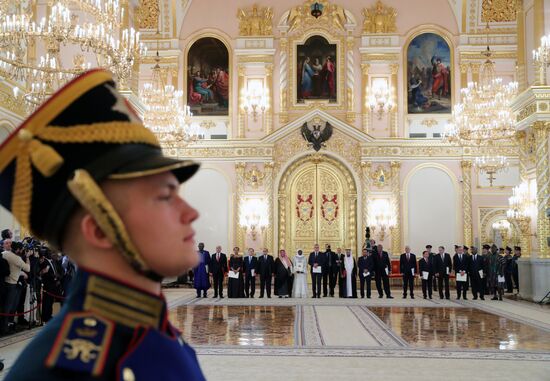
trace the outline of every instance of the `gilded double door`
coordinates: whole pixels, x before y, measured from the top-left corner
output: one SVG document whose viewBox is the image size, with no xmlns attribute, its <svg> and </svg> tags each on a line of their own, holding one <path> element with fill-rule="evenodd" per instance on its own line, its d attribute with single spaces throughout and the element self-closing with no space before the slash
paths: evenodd
<svg viewBox="0 0 550 381">
<path fill-rule="evenodd" d="M 282 215 L 280 219 L 280 234 L 279 244 L 293 255 L 301 248 L 306 255 L 312 251 L 314 243 L 318 243 L 323 251 L 326 243 L 330 244 L 334 252 L 337 247 L 355 247 L 355 218 L 350 218 L 350 214 L 355 215 L 356 200 L 355 187 L 350 172 L 332 159 L 306 161 L 295 167 L 293 171 L 287 175 L 284 195 L 279 193 L 280 206 Z"/>
</svg>

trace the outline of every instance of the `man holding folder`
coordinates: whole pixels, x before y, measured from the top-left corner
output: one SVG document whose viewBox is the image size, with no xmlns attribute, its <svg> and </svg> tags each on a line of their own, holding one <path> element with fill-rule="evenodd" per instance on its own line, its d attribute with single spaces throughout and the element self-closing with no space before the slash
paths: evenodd
<svg viewBox="0 0 550 381">
<path fill-rule="evenodd" d="M 406 245 L 405 249 L 405 253 L 401 254 L 400 259 L 400 270 L 402 274 L 403 280 L 403 298 L 406 299 L 407 295 L 407 287 L 409 288 L 410 292 L 411 299 L 414 299 L 414 277 L 416 270 L 416 255 L 410 252 L 410 247 Z"/>
<path fill-rule="evenodd" d="M 432 290 L 434 270 L 433 257 L 434 256 L 430 257 L 430 254 L 427 250 L 423 252 L 423 258 L 419 262 L 419 269 L 420 275 L 422 279 L 422 288 L 424 299 L 426 299 L 428 295 L 430 300 L 432 298 Z"/>
<path fill-rule="evenodd" d="M 464 300 L 468 300 L 466 294 L 468 282 L 468 275 L 467 275 L 469 268 L 469 255 L 464 254 L 464 250 L 463 246 L 458 246 L 457 252 L 454 256 L 453 261 L 454 269 L 456 277 L 457 297 L 457 301 L 462 296 Z"/>
<path fill-rule="evenodd" d="M 484 279 L 486 276 L 486 267 L 485 262 L 483 256 L 477 253 L 477 248 L 472 247 L 472 252 L 470 268 L 470 278 L 472 289 L 473 299 L 476 300 L 478 299 L 478 293 L 481 300 L 484 300 L 485 289 L 484 284 Z M 488 247 L 488 245 L 483 245 L 483 248 Z"/>
<path fill-rule="evenodd" d="M 310 253 L 308 263 L 311 267 L 311 274 L 312 284 L 313 298 L 320 298 L 321 288 L 321 282 L 323 267 L 325 264 L 325 255 L 319 251 L 319 245 L 315 243 L 314 247 L 314 251 Z"/>
</svg>

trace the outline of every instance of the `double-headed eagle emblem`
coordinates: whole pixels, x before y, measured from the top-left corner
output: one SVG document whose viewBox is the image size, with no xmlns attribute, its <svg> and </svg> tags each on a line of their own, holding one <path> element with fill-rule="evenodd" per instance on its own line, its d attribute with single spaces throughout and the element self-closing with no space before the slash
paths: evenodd
<svg viewBox="0 0 550 381">
<path fill-rule="evenodd" d="M 301 133 L 304 139 L 308 142 L 308 146 L 312 147 L 315 151 L 319 151 L 323 147 L 327 147 L 325 142 L 329 140 L 332 135 L 333 129 L 329 122 L 314 119 L 313 121 L 309 122 L 305 122 L 301 128 Z"/>
</svg>

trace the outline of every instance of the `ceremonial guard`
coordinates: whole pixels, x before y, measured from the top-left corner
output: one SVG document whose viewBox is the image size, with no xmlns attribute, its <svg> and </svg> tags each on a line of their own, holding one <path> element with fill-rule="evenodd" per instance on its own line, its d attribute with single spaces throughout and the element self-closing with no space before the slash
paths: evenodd
<svg viewBox="0 0 550 381">
<path fill-rule="evenodd" d="M 155 135 L 146 128 L 116 89 L 110 73 L 102 70 L 92 70 L 78 77 L 57 92 L 0 145 L 0 203 L 14 214 L 23 227 L 36 236 L 59 248 L 77 264 L 79 269 L 63 309 L 50 321 L 24 350 L 4 380 L 11 381 L 40 380 L 204 380 L 194 350 L 184 342 L 179 331 L 168 322 L 166 301 L 161 292 L 162 277 L 176 276 L 197 265 L 192 224 L 199 214 L 178 195 L 179 184 L 190 178 L 199 169 L 197 163 L 164 157 Z"/>
</svg>

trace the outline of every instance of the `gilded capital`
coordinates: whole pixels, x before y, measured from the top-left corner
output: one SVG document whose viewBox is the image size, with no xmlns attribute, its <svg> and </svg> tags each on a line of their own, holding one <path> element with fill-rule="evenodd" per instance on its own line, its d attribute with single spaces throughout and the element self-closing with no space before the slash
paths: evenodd
<svg viewBox="0 0 550 381">
<path fill-rule="evenodd" d="M 474 164 L 470 161 L 461 161 L 461 166 L 463 170 L 467 170 L 472 168 L 472 164 Z"/>
<path fill-rule="evenodd" d="M 460 72 L 463 74 L 467 73 L 469 65 L 468 63 L 461 63 L 459 64 L 460 70 Z"/>
<path fill-rule="evenodd" d="M 399 68 L 399 64 L 390 64 L 389 67 L 390 65 L 390 70 L 391 74 L 395 75 L 396 74 L 398 73 Z"/>
<path fill-rule="evenodd" d="M 361 64 L 361 68 L 363 76 L 364 75 L 368 75 L 370 70 L 370 64 Z"/>
</svg>

